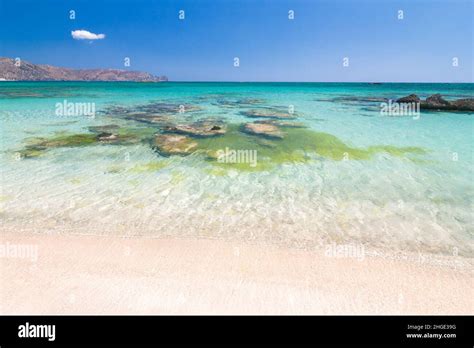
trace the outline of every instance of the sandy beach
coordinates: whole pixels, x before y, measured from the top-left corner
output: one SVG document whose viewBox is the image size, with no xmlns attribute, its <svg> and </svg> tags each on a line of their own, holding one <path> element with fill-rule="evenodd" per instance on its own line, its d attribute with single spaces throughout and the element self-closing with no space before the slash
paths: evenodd
<svg viewBox="0 0 474 348">
<path fill-rule="evenodd" d="M 452 267 L 408 260 L 392 260 L 379 257 L 349 258 L 329 257 L 319 250 L 305 250 L 286 248 L 263 244 L 248 244 L 216 240 L 127 238 L 88 236 L 24 234 L 2 233 L 1 245 L 9 247 L 27 245 L 34 247 L 37 253 L 24 257 L 4 253 L 0 259 L 0 313 L 5 314 L 468 314 L 473 312 L 473 278 L 469 267 Z"/>
</svg>

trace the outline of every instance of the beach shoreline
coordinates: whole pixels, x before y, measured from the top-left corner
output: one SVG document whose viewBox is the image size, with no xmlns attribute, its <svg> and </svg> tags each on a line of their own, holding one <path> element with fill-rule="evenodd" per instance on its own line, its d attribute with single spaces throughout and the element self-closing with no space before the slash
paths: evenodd
<svg viewBox="0 0 474 348">
<path fill-rule="evenodd" d="M 332 257 L 319 250 L 304 250 L 266 244 L 204 239 L 151 238 L 139 237 L 126 238 L 105 236 L 69 235 L 53 235 L 5 232 L 0 235 L 0 243 L 4 246 L 33 246 L 37 252 L 36 257 L 24 257 L 3 254 L 0 260 L 0 313 L 4 314 L 420 314 L 435 315 L 468 314 L 473 312 L 474 302 L 467 294 L 472 293 L 473 277 L 469 267 L 453 267 L 435 265 L 429 262 L 377 257 Z"/>
</svg>

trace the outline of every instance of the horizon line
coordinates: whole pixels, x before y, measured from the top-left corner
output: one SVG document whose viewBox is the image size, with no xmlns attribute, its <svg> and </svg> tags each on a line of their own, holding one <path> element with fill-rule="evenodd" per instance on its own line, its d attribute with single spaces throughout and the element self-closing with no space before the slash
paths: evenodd
<svg viewBox="0 0 474 348">
<path fill-rule="evenodd" d="M 121 83 L 137 83 L 150 84 L 173 83 L 263 83 L 305 83 L 309 84 L 314 83 L 323 83 L 334 84 L 338 83 L 355 84 L 373 84 L 377 85 L 382 84 L 474 84 L 474 82 L 463 81 L 461 82 L 450 82 L 442 81 L 438 82 L 416 81 L 237 81 L 225 80 L 221 81 L 215 80 L 184 80 L 152 81 L 132 81 L 134 80 L 127 81 L 121 80 L 123 81 L 91 80 L 4 80 L 0 79 L 0 82 L 88 82 Z"/>
</svg>

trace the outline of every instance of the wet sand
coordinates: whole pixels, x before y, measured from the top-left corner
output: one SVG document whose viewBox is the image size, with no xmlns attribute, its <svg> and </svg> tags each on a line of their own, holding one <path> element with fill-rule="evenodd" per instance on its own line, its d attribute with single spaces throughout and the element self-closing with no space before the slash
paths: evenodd
<svg viewBox="0 0 474 348">
<path fill-rule="evenodd" d="M 37 260 L 3 255 L 0 259 L 0 313 L 5 314 L 471 314 L 474 310 L 472 273 L 470 269 L 438 266 L 427 263 L 369 257 L 362 259 L 329 257 L 322 251 L 292 249 L 263 244 L 249 244 L 216 240 L 182 239 L 159 239 L 61 235 L 18 234 L 10 233 L 0 234 L 0 245 L 33 245 L 37 251 Z"/>
</svg>

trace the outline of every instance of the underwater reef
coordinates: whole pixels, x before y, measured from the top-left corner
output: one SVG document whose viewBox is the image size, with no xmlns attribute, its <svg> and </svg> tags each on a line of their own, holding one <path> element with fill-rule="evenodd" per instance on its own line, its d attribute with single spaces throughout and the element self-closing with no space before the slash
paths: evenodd
<svg viewBox="0 0 474 348">
<path fill-rule="evenodd" d="M 135 106 L 113 106 L 106 108 L 103 112 L 108 118 L 124 121 L 121 125 L 113 123 L 87 127 L 86 131 L 79 133 L 60 133 L 54 136 L 28 138 L 22 149 L 16 152 L 23 158 L 31 158 L 40 157 L 48 151 L 57 148 L 73 147 L 145 144 L 160 157 L 199 155 L 207 163 L 223 168 L 251 171 L 268 170 L 280 164 L 301 163 L 317 160 L 368 160 L 377 154 L 381 153 L 416 161 L 417 157 L 426 153 L 424 149 L 417 147 L 397 147 L 389 145 L 378 145 L 365 148 L 354 147 L 345 143 L 334 135 L 307 128 L 304 123 L 298 121 L 299 115 L 277 107 L 255 106 L 263 101 L 256 99 L 232 100 L 227 103 L 222 99 L 217 100 L 221 104 L 244 108 L 238 113 L 246 118 L 248 122 L 230 123 L 220 118 L 207 118 L 196 120 L 189 116 L 203 113 L 203 109 L 200 105 L 153 102 Z M 251 166 L 244 156 L 250 153 L 256 154 Z"/>
</svg>

